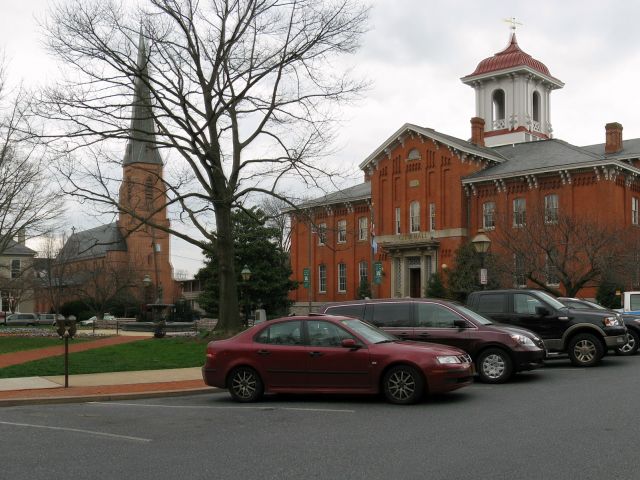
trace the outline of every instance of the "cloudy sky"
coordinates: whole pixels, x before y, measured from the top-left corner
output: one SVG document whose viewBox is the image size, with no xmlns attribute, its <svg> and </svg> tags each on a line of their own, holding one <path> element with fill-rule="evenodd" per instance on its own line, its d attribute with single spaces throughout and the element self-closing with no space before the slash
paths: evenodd
<svg viewBox="0 0 640 480">
<path fill-rule="evenodd" d="M 604 124 L 615 121 L 623 125 L 625 139 L 640 137 L 640 116 L 637 112 L 640 96 L 640 38 L 635 34 L 640 11 L 640 2 L 617 0 L 600 1 L 542 0 L 527 2 L 452 0 L 373 0 L 369 32 L 364 36 L 360 53 L 344 62 L 358 75 L 370 80 L 372 85 L 359 102 L 344 108 L 341 115 L 341 132 L 334 161 L 355 167 L 404 123 L 410 122 L 465 139 L 470 135 L 469 119 L 475 114 L 473 89 L 460 83 L 460 77 L 471 73 L 481 60 L 503 49 L 508 42 L 510 30 L 505 18 L 514 17 L 523 24 L 516 31 L 520 48 L 548 66 L 552 75 L 565 83 L 565 87 L 551 94 L 551 120 L 555 136 L 579 146 L 605 142 Z M 0 48 L 4 49 L 11 82 L 23 81 L 28 85 L 46 81 L 55 70 L 55 65 L 41 46 L 42 39 L 35 18 L 45 15 L 48 0 L 1 1 L 0 6 Z M 186 244 L 174 243 L 174 268 L 195 272 L 199 265 L 200 252 Z M 345 186 L 357 180 L 345 179 Z M 91 224 L 76 226 L 87 229 Z"/>
</svg>

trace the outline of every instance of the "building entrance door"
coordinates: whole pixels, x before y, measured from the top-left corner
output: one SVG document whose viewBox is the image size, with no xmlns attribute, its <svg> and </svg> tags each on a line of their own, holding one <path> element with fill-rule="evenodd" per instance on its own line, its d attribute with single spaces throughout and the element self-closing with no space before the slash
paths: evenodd
<svg viewBox="0 0 640 480">
<path fill-rule="evenodd" d="M 421 270 L 418 268 L 410 268 L 409 271 L 409 276 L 410 298 L 421 298 Z"/>
</svg>

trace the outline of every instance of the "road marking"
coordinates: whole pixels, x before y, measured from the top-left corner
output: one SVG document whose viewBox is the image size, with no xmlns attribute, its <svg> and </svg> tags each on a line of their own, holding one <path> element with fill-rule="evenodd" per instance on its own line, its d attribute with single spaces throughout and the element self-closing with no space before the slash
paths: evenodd
<svg viewBox="0 0 640 480">
<path fill-rule="evenodd" d="M 0 421 L 0 425 L 4 425 L 24 427 L 44 429 L 88 434 L 91 435 L 104 437 L 121 439 L 142 442 L 151 442 L 151 439 L 129 436 L 108 433 L 102 432 L 79 429 L 63 427 L 58 427 L 42 425 L 8 422 Z"/>
<path fill-rule="evenodd" d="M 87 402 L 91 405 L 110 406 L 148 407 L 178 409 L 205 409 L 226 410 L 230 409 L 270 411 L 277 410 L 297 411 L 316 412 L 343 413 L 355 413 L 355 410 L 337 409 L 310 408 L 294 407 L 285 407 L 247 406 L 199 406 L 177 405 L 147 404 L 99 402 Z"/>
</svg>

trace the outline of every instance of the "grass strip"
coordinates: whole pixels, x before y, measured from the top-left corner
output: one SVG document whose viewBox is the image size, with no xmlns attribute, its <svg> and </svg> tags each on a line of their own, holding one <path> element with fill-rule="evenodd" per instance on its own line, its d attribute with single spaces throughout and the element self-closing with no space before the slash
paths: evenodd
<svg viewBox="0 0 640 480">
<path fill-rule="evenodd" d="M 69 354 L 69 374 L 83 374 L 126 371 L 183 368 L 200 366 L 204 364 L 207 341 L 195 338 L 173 337 L 172 338 L 154 339 L 145 340 L 132 343 L 99 348 L 81 352 Z M 8 378 L 61 375 L 64 373 L 64 356 L 57 356 L 0 369 L 0 378 Z"/>
<path fill-rule="evenodd" d="M 63 345 L 63 341 L 59 338 L 55 337 L 31 337 L 9 336 L 0 336 L 0 354 L 3 354 L 16 352 Z M 98 339 L 96 338 L 89 338 L 75 337 L 72 342 L 84 342 Z"/>
</svg>

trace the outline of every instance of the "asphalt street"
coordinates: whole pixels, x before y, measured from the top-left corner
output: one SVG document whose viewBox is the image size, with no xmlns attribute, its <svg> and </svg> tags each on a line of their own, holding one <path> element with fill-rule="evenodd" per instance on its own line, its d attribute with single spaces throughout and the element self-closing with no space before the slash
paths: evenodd
<svg viewBox="0 0 640 480">
<path fill-rule="evenodd" d="M 468 388 L 409 407 L 389 405 L 381 399 L 369 397 L 277 396 L 249 406 L 233 403 L 226 392 L 209 395 L 134 401 L 0 408 L 0 478 L 13 480 L 62 479 L 315 479 L 594 479 L 640 479 L 635 407 L 640 397 L 640 356 L 625 358 L 608 356 L 600 367 L 587 369 L 573 368 L 567 360 L 553 360 L 545 369 L 522 374 L 506 385 L 491 386 L 477 383 Z"/>
</svg>

